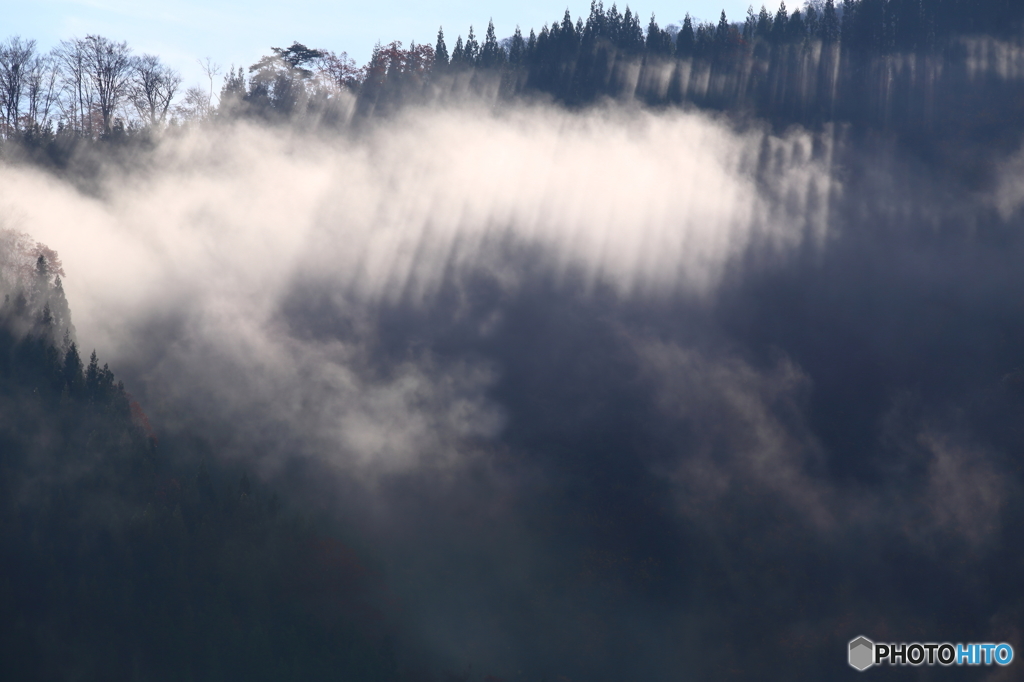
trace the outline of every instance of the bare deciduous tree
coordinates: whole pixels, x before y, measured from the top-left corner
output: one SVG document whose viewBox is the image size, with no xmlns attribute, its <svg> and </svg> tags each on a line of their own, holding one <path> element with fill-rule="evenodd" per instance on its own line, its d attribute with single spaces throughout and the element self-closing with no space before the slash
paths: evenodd
<svg viewBox="0 0 1024 682">
<path fill-rule="evenodd" d="M 212 110 L 214 93 L 213 86 L 214 77 L 221 74 L 221 69 L 220 65 L 211 62 L 210 57 L 206 57 L 205 61 L 201 60 L 197 60 L 200 66 L 209 79 L 209 94 L 207 102 L 207 106 L 208 110 Z"/>
<path fill-rule="evenodd" d="M 84 41 L 74 38 L 60 43 L 53 53 L 58 63 L 63 83 L 61 94 L 57 102 L 64 119 L 70 123 L 72 130 L 88 135 L 93 133 L 92 117 L 94 98 L 91 80 L 88 75 Z"/>
<path fill-rule="evenodd" d="M 96 101 L 102 121 L 102 132 L 109 135 L 113 126 L 113 114 L 128 91 L 134 69 L 135 61 L 126 42 L 116 43 L 102 36 L 88 35 L 83 41 L 87 72 L 95 89 Z"/>
<path fill-rule="evenodd" d="M 187 89 L 184 94 L 183 101 L 175 107 L 175 112 L 182 120 L 194 122 L 204 120 L 209 117 L 211 109 L 209 93 L 199 86 L 194 86 Z"/>
<path fill-rule="evenodd" d="M 347 88 L 354 89 L 363 78 L 363 70 L 357 66 L 354 60 L 350 58 L 345 51 L 339 54 L 326 50 L 318 50 L 320 56 L 312 61 L 314 68 L 314 74 L 318 81 L 325 80 L 338 88 Z"/>
<path fill-rule="evenodd" d="M 19 37 L 15 36 L 0 44 L 0 110 L 3 116 L 4 134 L 8 135 L 18 131 L 21 102 L 25 85 L 26 69 L 35 53 L 35 40 L 24 41 Z"/>
<path fill-rule="evenodd" d="M 37 55 L 29 64 L 25 78 L 25 95 L 27 102 L 27 118 L 35 125 L 44 128 L 50 125 L 50 113 L 59 93 L 59 70 L 55 61 L 51 55 Z"/>
<path fill-rule="evenodd" d="M 178 73 L 160 62 L 159 58 L 153 55 L 143 55 L 135 61 L 135 70 L 129 95 L 140 117 L 147 121 L 152 126 L 156 126 L 164 122 L 172 100 L 182 80 Z"/>
</svg>

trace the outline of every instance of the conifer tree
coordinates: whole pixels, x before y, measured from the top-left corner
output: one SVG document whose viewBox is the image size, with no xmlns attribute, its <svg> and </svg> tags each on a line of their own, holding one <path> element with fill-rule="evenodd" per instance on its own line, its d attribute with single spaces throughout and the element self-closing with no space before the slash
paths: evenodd
<svg viewBox="0 0 1024 682">
<path fill-rule="evenodd" d="M 44 255 L 40 254 L 36 260 L 34 278 L 32 286 L 31 302 L 37 307 L 48 301 L 50 286 L 50 275 L 48 263 Z"/>
<path fill-rule="evenodd" d="M 690 14 L 686 13 L 684 19 L 682 28 L 677 36 L 676 43 L 676 54 L 681 57 L 688 57 L 693 54 L 695 45 L 695 35 Z"/>
<path fill-rule="evenodd" d="M 53 338 L 53 317 L 49 303 L 47 301 L 39 315 L 38 321 L 40 329 L 40 336 L 47 339 Z"/>
<path fill-rule="evenodd" d="M 605 36 L 615 44 L 619 44 L 619 40 L 622 27 L 622 16 L 619 12 L 614 1 L 611 7 L 606 14 L 606 19 L 605 23 L 606 31 Z"/>
<path fill-rule="evenodd" d="M 494 29 L 493 20 L 490 20 L 485 35 L 485 40 L 480 53 L 480 65 L 485 68 L 493 68 L 500 65 L 504 60 L 504 51 L 498 43 Z"/>
<path fill-rule="evenodd" d="M 606 21 L 603 3 L 599 0 L 592 0 L 591 5 L 590 14 L 585 25 L 584 38 L 587 42 L 595 40 L 599 37 L 604 37 L 606 32 Z"/>
<path fill-rule="evenodd" d="M 480 47 L 478 42 L 475 37 L 473 26 L 470 26 L 468 36 L 463 49 L 463 58 L 465 63 L 472 66 L 477 64 L 480 54 Z"/>
<path fill-rule="evenodd" d="M 772 31 L 772 17 L 764 5 L 762 5 L 758 17 L 756 33 L 757 32 L 757 37 L 763 40 L 770 40 Z"/>
<path fill-rule="evenodd" d="M 820 38 L 820 14 L 817 8 L 811 4 L 807 4 L 805 13 L 804 20 L 806 34 L 811 38 Z"/>
<path fill-rule="evenodd" d="M 98 365 L 98 357 L 94 348 L 91 354 L 89 363 L 86 370 L 85 377 L 85 384 L 86 390 L 90 398 L 94 399 L 98 397 L 101 377 Z"/>
<path fill-rule="evenodd" d="M 435 67 L 438 68 L 443 69 L 449 65 L 449 54 L 444 40 L 443 27 L 439 27 L 436 44 L 434 52 Z"/>
<path fill-rule="evenodd" d="M 661 29 L 656 22 L 655 15 L 652 13 L 650 22 L 647 30 L 646 47 L 647 54 L 652 55 L 671 56 L 673 49 L 672 37 L 668 32 Z"/>
<path fill-rule="evenodd" d="M 627 51 L 636 53 L 642 51 L 644 46 L 644 39 L 642 30 L 637 16 L 633 14 L 628 6 L 623 17 L 622 26 L 620 34 L 620 46 Z"/>
<path fill-rule="evenodd" d="M 789 19 L 787 9 L 784 0 L 782 1 L 772 23 L 772 41 L 776 44 L 780 44 L 786 41 L 788 34 L 788 25 Z"/>
<path fill-rule="evenodd" d="M 452 52 L 450 63 L 453 67 L 458 66 L 460 67 L 465 65 L 466 61 L 464 47 L 461 35 L 457 37 L 457 41 Z"/>
<path fill-rule="evenodd" d="M 60 276 L 56 275 L 53 287 L 48 296 L 48 303 L 53 316 L 53 321 L 56 335 L 63 337 L 66 333 L 70 338 L 74 338 L 75 332 L 74 326 L 71 321 L 71 312 L 62 286 L 62 282 Z"/>
<path fill-rule="evenodd" d="M 83 371 L 82 362 L 75 343 L 71 342 L 65 354 L 64 365 L 64 379 L 73 393 L 83 379 L 82 372 Z"/>
<path fill-rule="evenodd" d="M 854 0 L 843 0 L 843 10 L 840 30 L 841 38 L 845 46 L 853 46 L 854 40 L 853 36 L 854 30 L 854 18 L 856 11 L 856 5 Z"/>
<path fill-rule="evenodd" d="M 573 22 L 572 22 L 570 13 L 568 9 L 566 9 L 562 21 L 560 28 L 561 33 L 564 39 L 575 35 L 576 31 Z"/>
<path fill-rule="evenodd" d="M 743 30 L 743 37 L 745 41 L 749 43 L 753 41 L 757 28 L 757 15 L 754 11 L 753 6 L 749 4 Z"/>
<path fill-rule="evenodd" d="M 518 66 L 523 63 L 525 57 L 526 45 L 519 26 L 517 25 L 509 46 L 509 62 L 514 66 Z"/>
<path fill-rule="evenodd" d="M 655 13 L 652 12 L 650 21 L 647 29 L 646 42 L 646 48 L 648 52 L 651 52 L 655 40 L 658 33 L 660 33 L 660 28 L 656 21 Z"/>
<path fill-rule="evenodd" d="M 720 19 L 715 31 L 715 41 L 719 51 L 724 50 L 727 46 L 729 41 L 730 27 L 724 10 L 721 10 Z"/>
<path fill-rule="evenodd" d="M 822 40 L 826 43 L 832 43 L 838 40 L 840 35 L 840 27 L 837 13 L 834 4 L 834 0 L 826 0 L 824 6 L 821 21 L 820 33 Z"/>
<path fill-rule="evenodd" d="M 801 12 L 798 8 L 793 13 L 788 22 L 787 33 L 788 41 L 796 43 L 802 42 L 806 37 L 806 26 Z"/>
</svg>

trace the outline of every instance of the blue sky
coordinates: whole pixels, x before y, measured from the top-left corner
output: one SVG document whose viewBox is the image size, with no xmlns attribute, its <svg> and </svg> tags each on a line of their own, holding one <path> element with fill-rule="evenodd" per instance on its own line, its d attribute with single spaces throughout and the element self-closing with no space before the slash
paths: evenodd
<svg viewBox="0 0 1024 682">
<path fill-rule="evenodd" d="M 561 18 L 567 5 L 574 18 L 589 13 L 589 0 L 526 0 L 518 3 L 451 0 L 441 3 L 407 0 L 364 2 L 310 0 L 292 5 L 264 0 L 186 0 L 159 3 L 136 0 L 35 0 L 12 4 L 5 10 L 0 39 L 15 35 L 35 39 L 41 49 L 49 49 L 62 39 L 94 33 L 130 43 L 136 53 L 154 53 L 182 73 L 186 87 L 206 80 L 196 60 L 208 57 L 225 70 L 230 64 L 249 66 L 273 46 L 288 46 L 294 39 L 312 47 L 345 51 L 361 65 L 366 62 L 376 41 L 435 42 L 437 27 L 443 25 L 449 47 L 473 25 L 480 36 L 492 17 L 499 37 L 511 35 L 518 22 L 524 32 Z M 701 19 L 716 20 L 723 8 L 732 22 L 743 19 L 750 0 L 640 0 L 633 9 L 640 13 L 645 28 L 652 10 L 662 26 L 679 22 L 686 12 Z M 764 4 L 776 9 L 779 0 L 770 0 Z"/>
</svg>

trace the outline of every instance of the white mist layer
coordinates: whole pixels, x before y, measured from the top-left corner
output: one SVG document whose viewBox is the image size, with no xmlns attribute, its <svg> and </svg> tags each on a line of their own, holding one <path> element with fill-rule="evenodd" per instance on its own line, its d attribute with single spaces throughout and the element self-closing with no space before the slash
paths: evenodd
<svg viewBox="0 0 1024 682">
<path fill-rule="evenodd" d="M 829 196 L 834 192 L 828 146 L 812 158 L 812 139 L 799 133 L 781 139 L 758 133 L 739 134 L 703 115 L 677 112 L 658 114 L 609 110 L 580 115 L 535 107 L 499 116 L 479 108 L 415 110 L 357 138 L 308 135 L 238 124 L 167 139 L 132 173 L 110 171 L 102 180 L 101 198 L 88 197 L 58 180 L 24 169 L 0 167 L 0 213 L 8 224 L 59 250 L 67 276 L 65 286 L 83 347 L 98 347 L 115 368 L 122 359 L 147 367 L 148 396 L 165 395 L 169 405 L 197 393 L 242 415 L 260 413 L 266 430 L 300 427 L 324 448 L 346 453 L 346 460 L 389 462 L 389 468 L 410 466 L 425 452 L 456 449 L 466 437 L 495 435 L 501 426 L 500 411 L 480 397 L 494 372 L 485 366 L 437 367 L 424 355 L 384 379 L 366 378 L 363 363 L 370 333 L 357 340 L 327 342 L 295 339 L 274 320 L 288 287 L 299 278 L 316 280 L 355 310 L 398 301 L 427 306 L 447 278 L 484 269 L 512 288 L 524 274 L 509 254 L 536 254 L 534 266 L 590 286 L 610 286 L 622 296 L 711 294 L 733 263 L 756 247 L 760 252 L 783 253 L 826 234 Z M 171 314 L 185 315 L 187 333 L 155 349 L 132 335 L 149 321 Z"/>
</svg>

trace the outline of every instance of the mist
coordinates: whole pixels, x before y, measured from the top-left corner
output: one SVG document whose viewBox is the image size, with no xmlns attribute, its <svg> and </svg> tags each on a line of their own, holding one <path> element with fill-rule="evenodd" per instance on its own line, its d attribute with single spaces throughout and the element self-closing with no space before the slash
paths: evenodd
<svg viewBox="0 0 1024 682">
<path fill-rule="evenodd" d="M 168 458 L 199 451 L 240 463 L 301 506 L 338 519 L 379 564 L 401 610 L 401 640 L 453 676 L 513 679 L 820 679 L 846 668 L 845 643 L 862 633 L 887 641 L 1020 641 L 1020 462 L 1024 324 L 1021 154 L 993 159 L 986 183 L 932 165 L 897 140 L 836 126 L 780 131 L 720 114 L 608 105 L 575 111 L 539 104 L 494 108 L 472 103 L 407 108 L 395 116 L 337 133 L 239 122 L 168 134 L 150 151 L 80 184 L 16 163 L 0 167 L 2 226 L 23 231 L 59 252 L 79 346 L 98 349 L 144 408 Z"/>
</svg>

